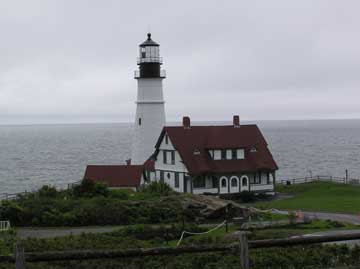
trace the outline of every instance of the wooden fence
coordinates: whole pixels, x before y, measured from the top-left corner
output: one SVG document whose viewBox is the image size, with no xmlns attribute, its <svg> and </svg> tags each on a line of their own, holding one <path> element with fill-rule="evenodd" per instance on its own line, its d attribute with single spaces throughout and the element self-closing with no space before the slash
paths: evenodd
<svg viewBox="0 0 360 269">
<path fill-rule="evenodd" d="M 37 191 L 23 191 L 25 192 L 11 193 L 0 193 L 0 201 L 3 200 L 9 200 L 16 199 L 18 197 L 22 195 L 27 195 L 35 192 Z M 78 181 L 76 182 L 67 184 L 67 188 L 68 190 L 74 187 L 79 185 L 81 182 L 82 181 Z M 60 187 L 56 187 L 56 189 L 61 190 L 65 188 Z"/>
<path fill-rule="evenodd" d="M 306 177 L 298 178 L 294 178 L 283 180 L 277 181 L 280 183 L 284 185 L 289 184 L 298 184 L 310 182 L 330 182 L 347 184 L 360 185 L 360 179 L 344 177 L 337 177 L 331 176 L 317 175 L 319 176 Z"/>
<path fill-rule="evenodd" d="M 24 248 L 21 242 L 17 243 L 15 249 L 15 254 L 7 256 L 0 256 L 0 262 L 15 263 L 17 269 L 24 269 L 26 262 L 48 262 L 61 261 L 80 260 L 103 259 L 126 258 L 168 255 L 176 255 L 188 253 L 223 252 L 231 252 L 240 256 L 240 261 L 239 268 L 244 269 L 249 269 L 249 248 L 255 248 L 284 247 L 298 245 L 315 244 L 319 243 L 343 241 L 360 239 L 360 233 L 341 234 L 314 236 L 304 236 L 276 239 L 271 239 L 248 241 L 247 236 L 248 232 L 241 232 L 239 235 L 239 243 L 235 243 L 228 245 L 207 245 L 195 246 L 169 247 L 146 248 L 118 250 L 98 250 L 94 251 L 90 250 L 78 251 L 58 251 L 38 253 L 25 253 Z"/>
</svg>

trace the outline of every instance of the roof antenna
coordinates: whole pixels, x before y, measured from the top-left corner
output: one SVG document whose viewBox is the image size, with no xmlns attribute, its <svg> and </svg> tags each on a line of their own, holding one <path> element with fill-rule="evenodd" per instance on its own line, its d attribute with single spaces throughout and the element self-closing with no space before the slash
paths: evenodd
<svg viewBox="0 0 360 269">
<path fill-rule="evenodd" d="M 151 33 L 151 27 L 149 23 L 148 26 L 148 33 Z"/>
</svg>

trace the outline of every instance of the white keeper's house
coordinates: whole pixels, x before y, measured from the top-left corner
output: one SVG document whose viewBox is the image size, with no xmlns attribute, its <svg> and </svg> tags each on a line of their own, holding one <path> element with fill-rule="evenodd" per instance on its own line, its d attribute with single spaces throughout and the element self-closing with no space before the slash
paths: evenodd
<svg viewBox="0 0 360 269">
<path fill-rule="evenodd" d="M 146 178 L 150 181 L 156 180 L 166 182 L 175 190 L 179 192 L 187 192 L 197 194 L 211 193 L 218 194 L 238 193 L 243 191 L 266 192 L 274 192 L 275 172 L 278 168 L 267 146 L 265 139 L 257 125 L 240 125 L 239 116 L 234 116 L 232 125 L 191 126 L 190 117 L 183 117 L 183 126 L 165 126 L 162 131 L 155 146 L 155 153 L 152 158 L 154 164 L 152 168 L 149 164 L 146 173 Z"/>
<path fill-rule="evenodd" d="M 135 78 L 138 82 L 134 133 L 132 139 L 132 153 L 131 162 L 121 165 L 88 165 L 83 178 L 107 184 L 111 188 L 129 188 L 136 189 L 142 184 L 146 184 L 153 181 L 160 181 L 168 183 L 175 191 L 202 194 L 206 193 L 219 194 L 238 193 L 243 191 L 264 192 L 270 193 L 274 191 L 275 179 L 275 172 L 278 168 L 267 146 L 266 141 L 257 125 L 241 125 L 238 116 L 234 116 L 232 124 L 226 125 L 192 126 L 189 117 L 184 117 L 182 126 L 165 126 L 165 108 L 163 94 L 163 80 L 165 76 L 165 71 L 161 69 L 162 61 L 159 51 L 159 45 L 151 39 L 151 34 L 149 33 L 146 40 L 139 45 L 139 57 L 137 63 L 139 68 L 135 73 Z"/>
</svg>

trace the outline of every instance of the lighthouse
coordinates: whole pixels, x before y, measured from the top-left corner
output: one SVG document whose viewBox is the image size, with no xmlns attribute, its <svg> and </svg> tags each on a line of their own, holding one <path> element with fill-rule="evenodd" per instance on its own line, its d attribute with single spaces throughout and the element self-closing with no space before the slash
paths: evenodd
<svg viewBox="0 0 360 269">
<path fill-rule="evenodd" d="M 165 113 L 162 82 L 165 77 L 165 70 L 161 70 L 162 60 L 159 51 L 159 45 L 151 39 L 151 35 L 149 32 L 145 41 L 139 45 L 139 55 L 137 62 L 139 69 L 135 71 L 135 78 L 137 81 L 137 91 L 136 112 L 133 137 L 132 138 L 132 143 L 131 164 L 143 164 L 154 152 L 154 147 L 161 131 L 165 124 Z"/>
</svg>

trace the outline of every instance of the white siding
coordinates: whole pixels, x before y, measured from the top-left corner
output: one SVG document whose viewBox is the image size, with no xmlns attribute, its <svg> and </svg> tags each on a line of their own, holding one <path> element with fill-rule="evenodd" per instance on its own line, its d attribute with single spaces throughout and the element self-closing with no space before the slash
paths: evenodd
<svg viewBox="0 0 360 269">
<path fill-rule="evenodd" d="M 187 169 L 183 163 L 179 153 L 175 149 L 171 141 L 170 137 L 168 137 L 168 144 L 165 143 L 165 136 L 164 136 L 160 144 L 159 148 L 159 152 L 157 156 L 157 160 L 155 162 L 155 170 L 174 171 L 183 172 L 187 173 Z M 167 152 L 167 164 L 164 164 L 163 155 L 163 150 L 174 150 L 175 152 L 175 164 L 171 164 L 171 152 Z M 159 178 L 157 175 L 157 179 Z"/>
<path fill-rule="evenodd" d="M 132 151 L 131 158 L 132 164 L 142 164 L 153 154 L 155 149 L 154 147 L 156 142 L 165 123 L 165 113 L 163 97 L 162 78 L 151 78 L 141 79 L 138 79 L 138 89 L 136 113 L 135 120 L 133 137 L 132 138 Z M 139 125 L 139 118 L 141 118 L 141 125 Z"/>
</svg>

